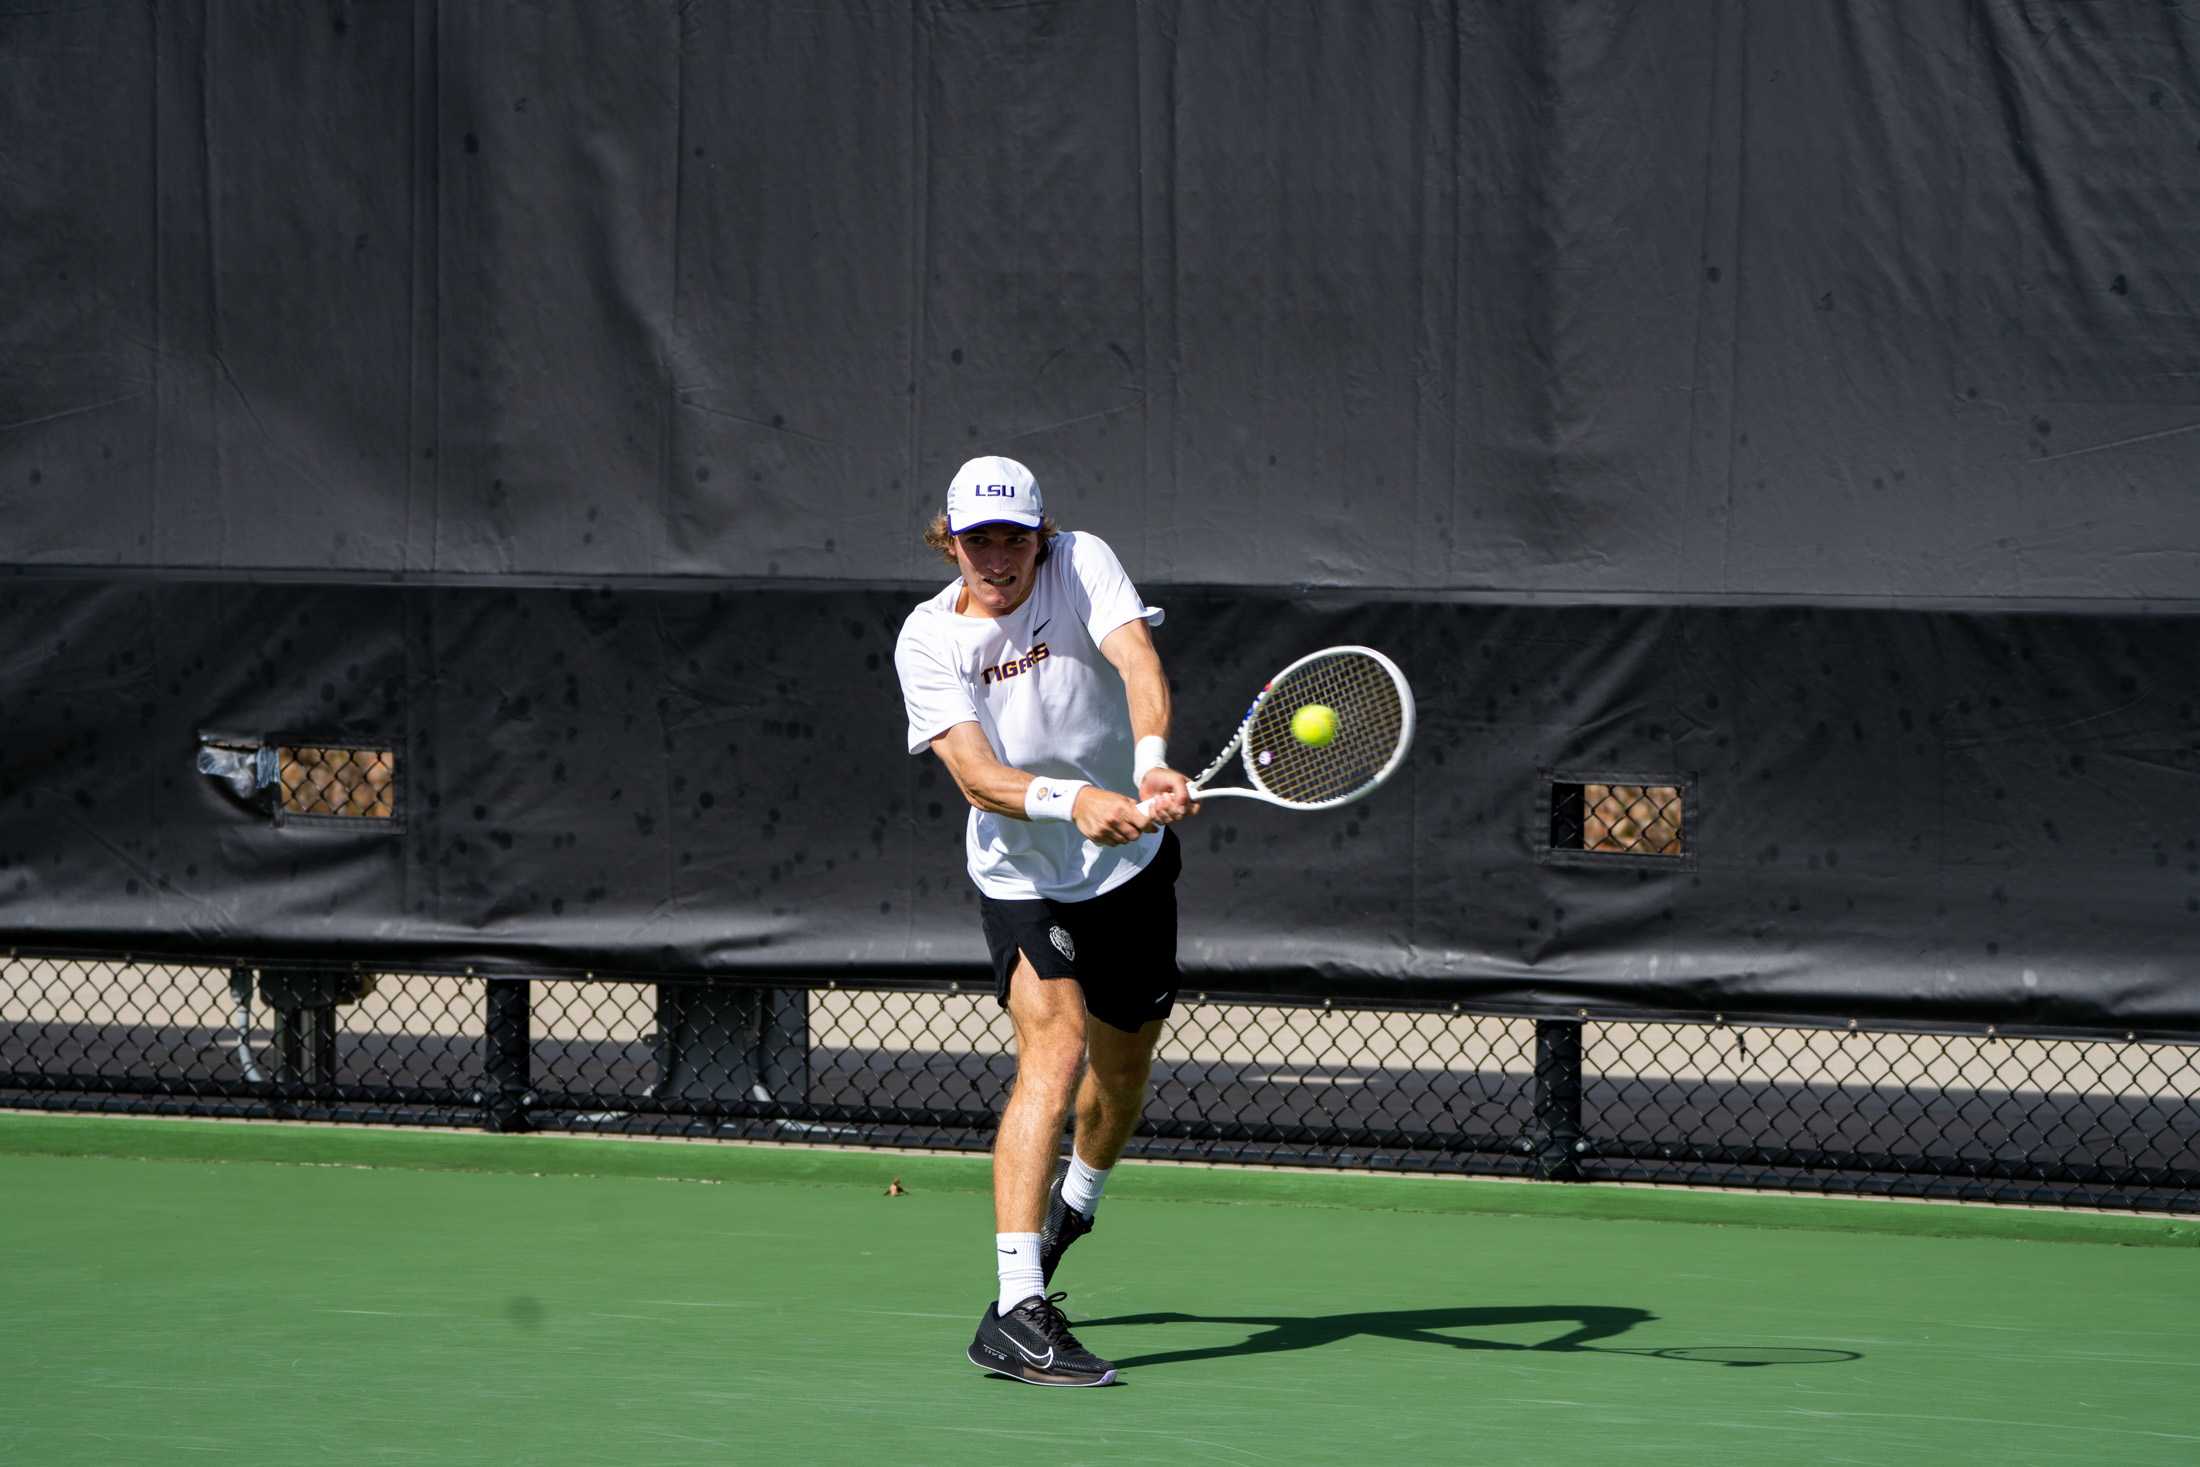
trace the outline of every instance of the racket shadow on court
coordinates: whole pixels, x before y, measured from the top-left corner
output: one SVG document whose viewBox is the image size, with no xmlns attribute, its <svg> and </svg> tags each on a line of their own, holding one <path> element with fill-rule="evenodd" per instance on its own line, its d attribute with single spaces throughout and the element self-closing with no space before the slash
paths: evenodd
<svg viewBox="0 0 2200 1467">
<path fill-rule="evenodd" d="M 1213 1316 L 1160 1312 L 1080 1320 L 1075 1327 L 1082 1332 L 1118 1326 L 1152 1326 L 1184 1323 L 1259 1326 L 1261 1330 L 1240 1342 L 1116 1358 L 1119 1369 L 1318 1348 L 1362 1337 L 1384 1338 L 1465 1350 L 1572 1352 L 1637 1355 L 1647 1358 L 1737 1366 L 1758 1366 L 1847 1363 L 1862 1358 L 1858 1352 L 1812 1348 L 1739 1346 L 1636 1347 L 1602 1344 L 1658 1317 L 1643 1310 L 1616 1306 L 1565 1305 L 1559 1306 L 1450 1308 L 1308 1316 Z M 1563 1331 L 1531 1344 L 1477 1337 L 1470 1332 L 1536 1325 L 1567 1326 Z"/>
</svg>

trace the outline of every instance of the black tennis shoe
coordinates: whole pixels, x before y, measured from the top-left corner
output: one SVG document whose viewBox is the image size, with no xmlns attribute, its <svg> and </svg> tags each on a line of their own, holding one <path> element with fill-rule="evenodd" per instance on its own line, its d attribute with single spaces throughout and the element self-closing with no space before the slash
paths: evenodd
<svg viewBox="0 0 2200 1467">
<path fill-rule="evenodd" d="M 1093 1230 L 1095 1218 L 1070 1207 L 1062 1197 L 1065 1174 L 1055 1176 L 1049 1191 L 1048 1204 L 1041 1232 L 1040 1259 L 1044 1283 L 1050 1284 L 1061 1258 L 1075 1241 Z"/>
<path fill-rule="evenodd" d="M 988 1371 L 1028 1383 L 1045 1386 L 1104 1386 L 1115 1382 L 1116 1366 L 1091 1354 L 1076 1340 L 1055 1301 L 1068 1297 L 1063 1292 L 1047 1296 L 1032 1295 L 1003 1316 L 996 1303 L 989 1303 L 967 1353 L 971 1362 Z"/>
</svg>

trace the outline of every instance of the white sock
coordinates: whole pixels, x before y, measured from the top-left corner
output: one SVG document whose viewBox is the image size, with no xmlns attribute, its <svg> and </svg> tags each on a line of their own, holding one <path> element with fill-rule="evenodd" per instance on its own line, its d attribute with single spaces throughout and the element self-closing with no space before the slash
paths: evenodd
<svg viewBox="0 0 2200 1467">
<path fill-rule="evenodd" d="M 1040 1233 L 996 1233 L 997 1266 L 999 1285 L 998 1312 L 1004 1316 L 1026 1299 L 1044 1293 L 1043 1271 L 1040 1260 Z"/>
<path fill-rule="evenodd" d="M 1066 1204 L 1088 1218 L 1094 1215 L 1111 1170 L 1107 1168 L 1095 1168 L 1084 1162 L 1073 1147 L 1061 1194 Z"/>
</svg>

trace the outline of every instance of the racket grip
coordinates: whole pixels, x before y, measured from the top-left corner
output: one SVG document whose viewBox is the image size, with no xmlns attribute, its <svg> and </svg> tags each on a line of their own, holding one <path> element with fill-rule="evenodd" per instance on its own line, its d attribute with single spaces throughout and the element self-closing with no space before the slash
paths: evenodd
<svg viewBox="0 0 2200 1467">
<path fill-rule="evenodd" d="M 1141 817 L 1151 821 L 1156 800 L 1154 796 L 1138 801 L 1136 807 Z M 1193 792 L 1195 799 L 1198 794 L 1196 786 Z"/>
</svg>

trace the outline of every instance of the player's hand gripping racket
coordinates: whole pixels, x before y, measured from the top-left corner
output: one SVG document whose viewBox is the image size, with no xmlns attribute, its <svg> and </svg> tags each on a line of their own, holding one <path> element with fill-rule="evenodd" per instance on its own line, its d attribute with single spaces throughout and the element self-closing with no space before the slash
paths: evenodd
<svg viewBox="0 0 2200 1467">
<path fill-rule="evenodd" d="M 1400 766 L 1411 744 L 1415 718 L 1414 697 L 1401 671 L 1384 654 L 1362 646 L 1339 646 L 1301 657 L 1276 675 L 1258 693 L 1233 736 L 1210 765 L 1192 781 L 1193 798 L 1240 797 L 1298 810 L 1320 810 L 1348 804 L 1375 790 Z M 1236 753 L 1250 787 L 1208 787 Z M 1151 799 L 1139 803 L 1140 813 L 1151 815 Z"/>
</svg>

